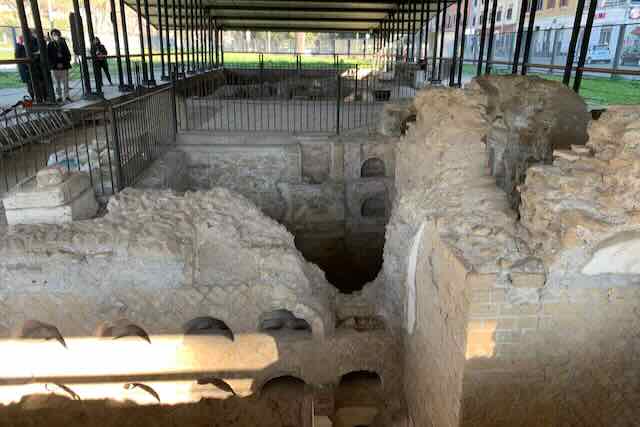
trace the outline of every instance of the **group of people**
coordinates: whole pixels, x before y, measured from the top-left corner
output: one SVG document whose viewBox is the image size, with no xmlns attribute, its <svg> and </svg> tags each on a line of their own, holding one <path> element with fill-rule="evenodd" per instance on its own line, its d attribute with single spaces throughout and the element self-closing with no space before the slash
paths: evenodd
<svg viewBox="0 0 640 427">
<path fill-rule="evenodd" d="M 58 29 L 53 29 L 47 37 L 46 53 L 50 70 L 55 86 L 56 101 L 60 103 L 71 102 L 69 80 L 69 73 L 72 66 L 72 55 L 66 41 Z M 28 63 L 19 63 L 18 68 L 21 81 L 26 85 L 31 98 L 37 102 L 42 102 L 46 99 L 47 89 L 40 61 L 41 51 L 37 37 L 32 32 L 30 52 L 33 60 L 30 72 Z M 96 78 L 98 73 L 104 72 L 110 85 L 112 84 L 107 61 L 107 50 L 96 36 L 91 44 L 91 50 Z M 15 58 L 20 59 L 28 57 L 23 36 L 19 36 L 15 48 Z"/>
</svg>

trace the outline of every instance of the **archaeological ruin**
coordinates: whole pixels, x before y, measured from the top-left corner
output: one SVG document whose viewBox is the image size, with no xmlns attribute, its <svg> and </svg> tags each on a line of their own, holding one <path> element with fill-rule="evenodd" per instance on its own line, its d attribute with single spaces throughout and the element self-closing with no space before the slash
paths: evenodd
<svg viewBox="0 0 640 427">
<path fill-rule="evenodd" d="M 185 427 L 640 427 L 640 106 L 593 102 L 579 87 L 600 73 L 610 85 L 640 76 L 617 54 L 607 69 L 591 66 L 596 0 L 570 5 L 576 21 L 558 41 L 533 37 L 537 4 L 524 2 L 509 13 L 515 31 L 509 40 L 496 36 L 498 2 L 459 0 L 360 0 L 356 2 L 265 0 L 112 0 L 93 7 L 110 9 L 98 20 L 89 0 L 72 1 L 69 42 L 81 92 L 70 101 L 57 96 L 51 80 L 64 71 L 50 66 L 57 56 L 33 48 L 47 43 L 37 0 L 15 4 L 22 37 L 16 40 L 16 60 L 1 60 L 26 73 L 24 97 L 0 110 L 0 426 Z M 99 21 L 109 27 L 110 56 L 94 45 Z M 118 84 L 103 85 L 100 63 L 118 74 Z M 550 62 L 538 63 L 531 56 L 553 43 Z"/>
<path fill-rule="evenodd" d="M 46 416 L 63 426 L 99 416 L 115 426 L 125 416 L 142 423 L 154 414 L 142 408 L 158 406 L 157 417 L 169 416 L 195 423 L 211 418 L 221 425 L 292 426 L 634 426 L 640 419 L 640 272 L 638 107 L 612 107 L 593 120 L 582 98 L 560 84 L 528 76 L 479 77 L 463 88 L 426 87 L 411 99 L 385 105 L 377 131 L 358 130 L 335 136 L 268 135 L 180 132 L 176 143 L 148 168 L 135 185 L 110 197 L 105 207 L 85 219 L 60 208 L 86 191 L 85 174 L 50 166 L 3 199 L 9 225 L 0 227 L 0 340 L 4 361 L 0 366 L 0 420 Z"/>
</svg>

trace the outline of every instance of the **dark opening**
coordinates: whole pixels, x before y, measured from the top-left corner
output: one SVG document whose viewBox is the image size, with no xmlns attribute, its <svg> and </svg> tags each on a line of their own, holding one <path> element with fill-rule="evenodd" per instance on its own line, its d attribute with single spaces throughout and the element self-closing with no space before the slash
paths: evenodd
<svg viewBox="0 0 640 427">
<path fill-rule="evenodd" d="M 306 320 L 297 317 L 290 311 L 283 309 L 279 309 L 263 314 L 260 321 L 259 330 L 274 335 L 292 336 L 305 335 L 310 335 L 312 331 L 310 324 Z"/>
<path fill-rule="evenodd" d="M 336 390 L 336 407 L 361 406 L 377 406 L 383 402 L 382 393 L 382 384 L 380 376 L 375 372 L 363 370 L 364 371 L 354 371 L 347 374 L 343 375 Z"/>
<path fill-rule="evenodd" d="M 361 170 L 361 177 L 365 178 L 368 177 L 385 177 L 385 166 L 384 161 L 378 158 L 370 158 L 363 163 Z"/>
<path fill-rule="evenodd" d="M 263 385 L 260 391 L 261 396 L 273 397 L 278 396 L 284 396 L 289 395 L 299 397 L 303 395 L 304 389 L 306 384 L 305 381 L 297 377 L 290 375 L 285 375 L 271 379 Z"/>
<path fill-rule="evenodd" d="M 386 215 L 386 204 L 385 199 L 383 195 L 376 195 L 366 199 L 362 204 L 361 209 L 361 214 L 363 217 L 374 218 L 384 218 Z"/>
<path fill-rule="evenodd" d="M 385 237 L 383 223 L 380 229 L 376 231 L 369 230 L 365 232 L 337 233 L 315 233 L 311 234 L 297 233 L 295 237 L 295 244 L 307 260 L 316 264 L 325 272 L 326 279 L 341 292 L 348 293 L 361 290 L 365 284 L 374 280 L 382 268 Z"/>
</svg>

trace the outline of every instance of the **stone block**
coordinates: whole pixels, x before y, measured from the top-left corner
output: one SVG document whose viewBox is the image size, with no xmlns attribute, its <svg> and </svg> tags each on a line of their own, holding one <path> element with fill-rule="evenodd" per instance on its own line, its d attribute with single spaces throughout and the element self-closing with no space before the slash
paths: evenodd
<svg viewBox="0 0 640 427">
<path fill-rule="evenodd" d="M 58 224 L 71 222 L 77 220 L 84 220 L 92 218 L 98 212 L 98 207 L 92 187 L 83 192 L 80 196 L 66 204 L 54 207 L 35 207 L 24 209 L 10 209 L 6 210 L 6 217 L 8 225 L 23 224 Z"/>
<path fill-rule="evenodd" d="M 23 224 L 57 224 L 92 218 L 98 212 L 98 206 L 89 176 L 85 173 L 77 172 L 69 173 L 58 167 L 51 167 L 41 171 L 34 177 L 29 178 L 18 184 L 3 201 L 6 212 L 6 217 L 8 225 Z"/>
</svg>

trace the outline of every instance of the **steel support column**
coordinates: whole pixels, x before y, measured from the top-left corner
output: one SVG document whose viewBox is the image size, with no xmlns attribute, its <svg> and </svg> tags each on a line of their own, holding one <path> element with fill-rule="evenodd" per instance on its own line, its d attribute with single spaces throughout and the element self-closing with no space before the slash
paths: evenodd
<svg viewBox="0 0 640 427">
<path fill-rule="evenodd" d="M 529 19 L 527 33 L 525 41 L 525 45 L 523 53 L 523 58 L 521 72 L 522 75 L 526 75 L 529 60 L 531 44 L 533 35 L 535 19 L 537 7 L 537 2 L 541 2 L 544 0 L 532 0 L 531 10 L 529 15 Z"/>
<path fill-rule="evenodd" d="M 76 21 L 78 33 L 78 37 L 77 44 L 80 51 L 81 65 L 81 69 L 84 92 L 84 97 L 90 97 L 92 93 L 92 90 L 87 59 L 83 25 L 82 26 L 82 21 L 79 4 L 78 0 L 73 0 L 74 14 Z"/>
<path fill-rule="evenodd" d="M 416 58 L 415 51 L 415 28 L 417 9 L 417 4 L 415 0 L 412 0 L 410 4 L 412 11 L 410 17 L 411 21 L 411 62 L 415 62 Z"/>
<path fill-rule="evenodd" d="M 441 4 L 441 0 L 437 0 L 437 5 L 435 21 L 436 25 L 434 36 L 434 42 L 432 60 L 432 64 L 431 83 L 434 84 L 440 83 L 439 78 L 436 77 L 436 65 L 438 50 L 438 39 L 440 22 Z"/>
<path fill-rule="evenodd" d="M 169 26 L 169 15 L 168 0 L 164 0 L 163 4 L 165 15 L 165 37 L 166 35 L 165 43 L 167 55 L 166 54 L 167 72 L 165 75 L 163 72 L 162 80 L 171 80 L 171 68 L 172 64 L 171 57 L 170 31 Z M 175 23 L 175 15 L 174 18 L 174 25 Z M 159 36 L 162 37 L 162 34 Z"/>
<path fill-rule="evenodd" d="M 493 0 L 493 4 L 492 6 L 490 27 L 488 43 L 487 44 L 487 61 L 485 65 L 485 74 L 489 75 L 491 72 L 493 50 L 494 36 L 497 8 L 497 0 Z"/>
<path fill-rule="evenodd" d="M 125 59 L 125 68 L 126 72 L 127 82 L 125 87 L 121 89 L 128 90 L 133 90 L 133 83 L 131 63 L 130 57 L 128 37 L 126 17 L 124 0 L 119 0 L 119 8 L 120 12 L 123 43 Z"/>
<path fill-rule="evenodd" d="M 144 38 L 144 34 L 142 20 L 142 10 L 140 0 L 136 0 L 136 10 L 138 23 L 139 37 L 141 56 L 142 71 L 143 79 L 143 83 L 148 82 L 147 65 L 145 57 Z"/>
<path fill-rule="evenodd" d="M 151 29 L 149 7 L 149 0 L 145 0 L 145 6 L 144 6 L 146 18 L 146 32 L 148 43 L 149 67 L 149 80 L 145 83 L 153 87 L 156 83 L 155 78 L 153 58 L 153 53 L 151 33 Z"/>
<path fill-rule="evenodd" d="M 34 70 L 35 67 L 33 51 L 34 43 L 28 24 L 26 13 L 23 0 L 17 0 L 16 5 L 21 28 L 26 56 L 28 63 L 27 65 L 30 78 L 31 90 L 33 93 L 34 101 L 37 101 L 38 95 L 40 95 L 37 91 L 36 87 L 33 82 Z"/>
<path fill-rule="evenodd" d="M 486 35 L 486 27 L 489 10 L 489 0 L 484 0 L 484 5 L 482 17 L 481 29 L 479 49 L 479 52 L 476 75 L 479 76 L 482 74 L 483 61 L 484 55 L 484 47 Z"/>
<path fill-rule="evenodd" d="M 186 59 L 186 70 L 185 74 L 191 72 L 190 49 L 190 26 L 189 11 L 187 8 L 189 4 L 188 0 L 185 0 L 184 17 L 184 36 L 186 47 L 185 45 Z"/>
<path fill-rule="evenodd" d="M 445 27 L 447 12 L 447 4 L 445 0 L 443 0 L 442 17 L 442 21 L 440 30 L 441 32 L 439 57 L 440 57 L 438 65 L 438 82 L 442 82 L 442 66 L 444 49 L 445 31 Z"/>
<path fill-rule="evenodd" d="M 119 91 L 125 91 L 125 86 L 123 72 L 121 57 L 119 38 L 118 26 L 117 21 L 117 13 L 115 0 L 110 0 L 110 6 L 111 10 L 110 17 L 113 29 L 114 40 L 116 55 L 116 61 L 119 83 Z"/>
<path fill-rule="evenodd" d="M 425 19 L 425 30 L 424 53 L 423 57 L 425 61 L 425 73 L 427 68 L 426 64 L 428 63 L 428 54 L 429 32 L 429 27 L 431 18 L 430 17 L 430 5 L 431 4 L 427 3 L 427 7 Z"/>
<path fill-rule="evenodd" d="M 453 48 L 452 55 L 452 59 L 450 67 L 449 86 L 455 86 L 455 77 L 457 66 L 457 62 L 456 62 L 458 42 L 459 36 L 459 32 L 461 13 L 461 8 L 462 0 L 457 0 L 456 15 L 455 21 L 454 38 Z"/>
<path fill-rule="evenodd" d="M 464 7 L 463 18 L 461 32 L 460 57 L 459 61 L 458 78 L 457 86 L 461 86 L 462 84 L 463 69 L 464 61 L 465 46 L 466 36 L 466 30 L 469 4 L 469 0 L 465 0 Z"/>
<path fill-rule="evenodd" d="M 567 58 L 564 71 L 563 78 L 563 83 L 568 86 L 570 82 L 573 65 L 577 43 L 579 38 L 580 30 L 581 23 L 584 10 L 585 0 L 578 0 L 576 8 L 576 14 L 574 20 L 573 29 L 567 53 Z"/>
<path fill-rule="evenodd" d="M 512 67 L 512 74 L 517 74 L 521 47 L 522 43 L 522 39 L 524 27 L 524 22 L 526 18 L 526 12 L 528 0 L 521 0 L 520 13 L 516 35 L 515 47 L 513 60 Z M 584 0 L 577 0 L 580 1 L 584 2 Z"/>
<path fill-rule="evenodd" d="M 158 28 L 160 49 L 161 69 L 161 75 L 160 80 L 167 80 L 166 75 L 165 69 L 164 46 L 163 36 L 162 13 L 162 0 L 156 0 L 157 13 L 158 19 Z"/>
<path fill-rule="evenodd" d="M 219 31 L 218 27 L 217 22 L 218 21 L 214 20 L 214 25 L 215 45 L 215 64 L 217 68 L 219 65 L 219 35 L 218 31 Z"/>
<path fill-rule="evenodd" d="M 419 62 L 423 59 L 423 50 L 422 48 L 424 36 L 424 29 L 425 7 L 425 0 L 421 0 L 420 24 L 419 38 L 418 49 L 418 54 L 417 56 Z"/>
<path fill-rule="evenodd" d="M 591 0 L 589 6 L 583 37 L 581 45 L 580 54 L 576 71 L 573 88 L 576 93 L 578 93 L 580 88 L 583 72 L 583 70 L 588 52 L 590 37 L 597 5 L 597 0 Z M 625 35 L 624 34 L 620 34 L 619 38 Z"/>
</svg>

